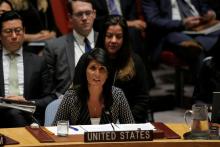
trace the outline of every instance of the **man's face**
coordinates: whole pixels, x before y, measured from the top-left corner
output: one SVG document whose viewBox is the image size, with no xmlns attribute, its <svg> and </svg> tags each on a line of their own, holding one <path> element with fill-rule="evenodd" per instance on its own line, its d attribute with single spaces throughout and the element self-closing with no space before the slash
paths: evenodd
<svg viewBox="0 0 220 147">
<path fill-rule="evenodd" d="M 86 2 L 76 1 L 74 2 L 72 2 L 72 11 L 73 9 L 72 20 L 73 26 L 75 31 L 80 34 L 84 36 L 87 36 L 89 34 L 93 27 L 93 23 L 96 16 L 96 11 L 93 9 L 91 4 Z"/>
<path fill-rule="evenodd" d="M 11 52 L 15 52 L 16 51 L 22 46 L 24 39 L 24 28 L 23 28 L 21 20 L 17 19 L 13 20 L 11 20 L 3 22 L 2 32 L 1 30 L 0 35 L 0 39 L 2 44 L 5 49 Z"/>
</svg>

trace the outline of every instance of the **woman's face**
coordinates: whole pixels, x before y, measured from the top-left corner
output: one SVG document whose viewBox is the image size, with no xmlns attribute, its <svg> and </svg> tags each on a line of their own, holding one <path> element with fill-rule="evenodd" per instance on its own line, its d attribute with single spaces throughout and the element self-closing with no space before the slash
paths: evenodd
<svg viewBox="0 0 220 147">
<path fill-rule="evenodd" d="M 90 61 L 89 65 L 87 66 L 86 73 L 88 84 L 90 86 L 101 86 L 99 87 L 103 86 L 108 76 L 108 72 L 106 67 L 102 65 L 95 60 L 91 60 L 93 61 Z"/>
<path fill-rule="evenodd" d="M 9 11 L 13 10 L 12 9 L 8 3 L 4 2 L 1 4 L 0 5 L 0 15 L 1 15 L 6 12 Z"/>
<path fill-rule="evenodd" d="M 111 25 L 113 26 L 109 26 L 109 28 L 107 30 L 105 38 L 105 46 L 106 50 L 110 56 L 115 56 L 122 46 L 123 42 L 123 33 L 122 29 L 120 25 Z"/>
</svg>

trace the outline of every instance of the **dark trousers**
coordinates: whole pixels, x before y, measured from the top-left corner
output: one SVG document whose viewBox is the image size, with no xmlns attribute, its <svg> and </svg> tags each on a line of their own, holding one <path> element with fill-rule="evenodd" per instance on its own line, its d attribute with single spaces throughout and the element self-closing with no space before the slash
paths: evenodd
<svg viewBox="0 0 220 147">
<path fill-rule="evenodd" d="M 0 109 L 0 113 L 1 119 L 0 124 L 0 128 L 4 128 L 17 127 L 23 127 L 31 124 L 32 120 L 32 119 L 30 114 L 16 109 L 10 108 L 2 108 L 4 109 Z"/>
</svg>

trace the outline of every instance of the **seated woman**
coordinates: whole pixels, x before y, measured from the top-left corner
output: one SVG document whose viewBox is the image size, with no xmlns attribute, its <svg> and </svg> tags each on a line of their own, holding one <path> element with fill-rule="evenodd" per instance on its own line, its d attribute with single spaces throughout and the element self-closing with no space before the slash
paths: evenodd
<svg viewBox="0 0 220 147">
<path fill-rule="evenodd" d="M 134 123 L 134 119 L 131 112 L 130 108 L 124 94 L 120 89 L 113 86 L 113 88 L 108 76 L 109 75 L 108 58 L 104 50 L 98 48 L 93 50 L 86 54 L 85 61 L 81 66 L 82 71 L 80 77 L 81 79 L 79 85 L 72 86 L 65 94 L 56 114 L 55 119 L 53 123 L 55 125 L 58 120 L 69 120 L 71 125 L 75 125 L 96 124 L 115 123 L 119 120 L 120 123 Z"/>
<path fill-rule="evenodd" d="M 126 21 L 122 16 L 116 15 L 110 15 L 105 21 L 102 33 L 99 34 L 98 41 L 96 45 L 97 47 L 102 48 L 106 51 L 110 60 L 110 66 L 111 70 L 109 76 L 114 86 L 121 88 L 125 94 L 130 106 L 133 115 L 136 123 L 143 123 L 147 121 L 153 121 L 152 115 L 148 115 L 148 111 L 150 110 L 149 105 L 149 97 L 148 92 L 149 86 L 149 82 L 147 79 L 147 73 L 144 65 L 142 61 L 139 56 L 132 52 L 129 39 L 128 27 Z M 76 67 L 74 78 L 74 84 L 80 83 L 79 78 L 80 80 L 81 73 L 78 73 L 80 67 L 85 61 L 84 57 L 82 56 L 78 63 Z"/>
</svg>

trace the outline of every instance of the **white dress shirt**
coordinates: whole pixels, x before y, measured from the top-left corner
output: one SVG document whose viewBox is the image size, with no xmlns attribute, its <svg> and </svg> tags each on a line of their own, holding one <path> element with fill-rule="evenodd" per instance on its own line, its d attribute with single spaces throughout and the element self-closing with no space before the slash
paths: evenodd
<svg viewBox="0 0 220 147">
<path fill-rule="evenodd" d="M 182 19 L 181 16 L 179 9 L 179 7 L 176 0 L 171 0 L 172 14 L 172 20 L 181 20 Z M 191 8 L 192 10 L 193 16 L 199 16 L 199 14 L 195 7 L 194 6 L 191 2 L 191 0 L 185 0 L 186 4 L 187 2 L 188 4 Z"/>
<path fill-rule="evenodd" d="M 23 96 L 24 82 L 24 75 L 23 58 L 23 48 L 21 48 L 16 52 L 19 56 L 16 57 L 17 61 L 17 68 L 18 78 L 19 90 L 20 96 Z M 2 56 L 3 62 L 3 66 L 4 82 L 5 92 L 5 96 L 8 96 L 9 94 L 9 64 L 10 60 L 8 54 L 10 53 L 4 48 L 3 47 L 3 52 Z"/>
<path fill-rule="evenodd" d="M 84 41 L 85 37 L 79 34 L 75 31 L 73 31 L 74 39 L 74 43 L 75 59 L 75 66 L 76 66 L 79 60 L 83 53 L 84 54 L 85 52 L 85 45 Z M 94 31 L 92 30 L 88 36 L 87 37 L 87 38 L 89 41 L 91 48 L 94 48 L 95 44 L 94 35 Z"/>
</svg>

